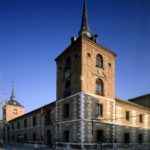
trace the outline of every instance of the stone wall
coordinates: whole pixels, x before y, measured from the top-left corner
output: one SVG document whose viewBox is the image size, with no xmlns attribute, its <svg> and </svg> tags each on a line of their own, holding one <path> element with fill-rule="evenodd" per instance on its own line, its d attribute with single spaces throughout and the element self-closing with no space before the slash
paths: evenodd
<svg viewBox="0 0 150 150">
<path fill-rule="evenodd" d="M 57 118 L 56 116 L 57 127 L 56 132 L 57 130 L 57 142 L 61 142 L 65 143 L 65 141 L 63 135 L 64 131 L 68 130 L 70 133 L 70 138 L 69 143 L 83 143 L 81 144 L 90 143 L 97 143 L 97 131 L 101 130 L 104 131 L 104 135 L 103 140 L 102 142 L 106 143 L 115 142 L 123 143 L 125 142 L 124 135 L 125 133 L 129 133 L 131 143 L 136 143 L 138 142 L 138 138 L 137 138 L 139 134 L 142 134 L 143 138 L 143 143 L 147 143 L 150 142 L 150 130 L 144 126 L 141 128 L 136 127 L 133 121 L 133 124 L 130 124 L 127 122 L 122 125 L 116 123 L 119 121 L 114 116 L 115 112 L 116 101 L 115 100 L 99 96 L 93 96 L 89 94 L 85 94 L 84 92 L 80 92 L 67 98 L 57 101 L 56 108 L 56 112 Z M 70 115 L 67 119 L 63 117 L 63 110 L 64 104 L 69 104 L 70 106 Z M 103 116 L 100 116 L 100 117 L 96 115 L 96 104 L 103 104 Z M 134 108 L 136 107 L 131 105 L 128 107 L 132 107 L 133 111 L 137 109 L 140 110 L 139 108 Z M 126 106 L 126 109 L 127 108 L 126 104 L 121 107 Z M 142 108 L 141 111 L 145 111 Z M 122 119 L 125 120 L 124 116 Z"/>
<path fill-rule="evenodd" d="M 85 139 L 85 143 L 90 143 L 97 142 L 96 139 L 96 133 L 99 129 L 104 131 L 104 141 L 102 142 L 113 142 L 114 140 L 121 143 L 124 143 L 124 134 L 129 132 L 130 136 L 130 142 L 133 143 L 137 143 L 138 141 L 138 135 L 142 134 L 143 136 L 143 142 L 146 143 L 150 143 L 150 128 L 147 123 L 150 121 L 150 118 L 148 118 L 144 117 L 143 123 L 141 124 L 138 123 L 138 119 L 136 119 L 136 122 L 129 122 L 125 121 L 124 111 L 120 112 L 122 115 L 120 119 L 120 114 L 115 114 L 115 109 L 116 109 L 118 105 L 115 100 L 113 102 L 113 100 L 95 96 L 92 96 L 88 94 L 84 94 L 84 107 L 85 115 L 84 122 L 85 128 L 84 126 L 85 132 L 84 130 L 85 136 L 84 134 Z M 122 107 L 120 104 L 119 107 L 121 106 L 123 110 L 128 110 L 137 111 L 137 113 L 131 120 L 135 119 L 135 117 L 139 118 L 137 114 L 143 113 L 147 115 L 145 116 L 149 116 L 148 110 L 141 109 L 131 104 L 126 104 L 122 103 Z M 96 109 L 96 104 L 99 104 L 97 103 L 103 104 L 103 116 L 99 117 L 95 115 Z M 116 116 L 114 118 L 113 112 Z"/>
<path fill-rule="evenodd" d="M 97 144 L 85 144 L 84 146 L 76 144 L 65 144 L 59 143 L 56 149 L 57 150 L 78 150 L 82 149 L 87 150 L 149 150 L 150 144 L 140 144 L 136 143 L 132 144 L 122 144 L 118 143 L 112 144 L 113 143 Z"/>
<path fill-rule="evenodd" d="M 63 137 L 63 133 L 66 131 L 69 131 L 70 137 L 69 143 L 70 142 L 75 142 L 73 143 L 81 142 L 81 100 L 80 93 L 73 96 L 60 100 L 56 102 L 56 128 L 57 142 L 65 142 Z M 69 111 L 69 115 L 66 119 L 63 115 L 64 113 L 64 106 L 65 104 L 69 104 L 70 109 L 69 107 L 70 113 Z"/>
</svg>

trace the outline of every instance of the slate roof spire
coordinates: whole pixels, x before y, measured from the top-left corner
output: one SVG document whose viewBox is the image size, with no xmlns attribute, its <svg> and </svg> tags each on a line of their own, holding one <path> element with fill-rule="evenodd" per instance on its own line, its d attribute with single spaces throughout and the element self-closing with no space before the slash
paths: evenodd
<svg viewBox="0 0 150 150">
<path fill-rule="evenodd" d="M 15 100 L 16 98 L 15 94 L 15 90 L 13 86 L 11 93 L 10 100 Z"/>
<path fill-rule="evenodd" d="M 83 2 L 83 6 L 82 19 L 81 27 L 80 32 L 89 31 L 88 19 L 88 15 L 87 4 L 87 0 L 84 0 Z"/>
<path fill-rule="evenodd" d="M 79 36 L 83 36 L 82 35 L 86 36 L 92 40 L 96 42 L 97 35 L 93 35 L 90 31 L 88 21 L 88 11 L 87 4 L 87 0 L 83 0 L 83 7 L 82 18 L 81 27 L 79 32 Z"/>
</svg>

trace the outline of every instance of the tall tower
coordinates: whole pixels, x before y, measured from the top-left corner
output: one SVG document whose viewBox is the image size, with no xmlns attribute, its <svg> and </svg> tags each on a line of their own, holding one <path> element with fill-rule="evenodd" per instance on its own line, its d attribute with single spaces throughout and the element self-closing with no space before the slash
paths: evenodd
<svg viewBox="0 0 150 150">
<path fill-rule="evenodd" d="M 75 37 L 71 38 L 71 44 L 56 58 L 57 68 L 57 99 L 61 99 L 62 98 L 67 97 L 81 91 L 95 95 L 98 95 L 110 98 L 115 98 L 115 66 L 116 54 L 110 50 L 97 43 L 96 39 L 97 35 L 92 34 L 89 28 L 88 21 L 88 17 L 87 4 L 86 0 L 84 0 L 83 5 L 82 19 L 81 26 L 78 37 Z"/>
<path fill-rule="evenodd" d="M 3 120 L 6 121 L 6 122 L 16 118 L 24 114 L 25 114 L 25 110 L 24 108 L 16 99 L 14 88 L 12 88 L 12 90 L 10 98 L 4 106 L 3 109 Z"/>
</svg>

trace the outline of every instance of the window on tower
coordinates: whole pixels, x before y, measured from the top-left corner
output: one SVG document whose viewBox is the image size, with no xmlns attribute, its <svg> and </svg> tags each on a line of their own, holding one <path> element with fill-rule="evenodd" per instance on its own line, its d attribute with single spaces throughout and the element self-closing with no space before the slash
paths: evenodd
<svg viewBox="0 0 150 150">
<path fill-rule="evenodd" d="M 66 79 L 70 79 L 71 75 L 71 58 L 69 56 L 66 60 L 64 68 L 64 77 L 65 81 Z"/>
<path fill-rule="evenodd" d="M 71 59 L 69 56 L 66 60 L 64 70 L 64 97 L 69 96 L 71 93 Z"/>
<path fill-rule="evenodd" d="M 103 59 L 102 55 L 98 54 L 97 53 L 96 60 L 96 67 L 101 68 L 105 67 L 103 65 Z"/>
<path fill-rule="evenodd" d="M 96 94 L 99 95 L 104 96 L 104 84 L 102 80 L 100 79 L 96 79 Z"/>
</svg>

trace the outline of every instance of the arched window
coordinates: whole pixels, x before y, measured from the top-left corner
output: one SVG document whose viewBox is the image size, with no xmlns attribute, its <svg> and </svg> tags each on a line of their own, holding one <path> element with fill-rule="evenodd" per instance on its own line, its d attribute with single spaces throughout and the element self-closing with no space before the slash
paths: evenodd
<svg viewBox="0 0 150 150">
<path fill-rule="evenodd" d="M 96 94 L 103 96 L 104 96 L 104 84 L 102 80 L 100 79 L 96 79 Z"/>
<path fill-rule="evenodd" d="M 101 68 L 103 68 L 103 59 L 102 55 L 98 54 L 97 53 L 96 60 L 96 67 Z"/>
</svg>

